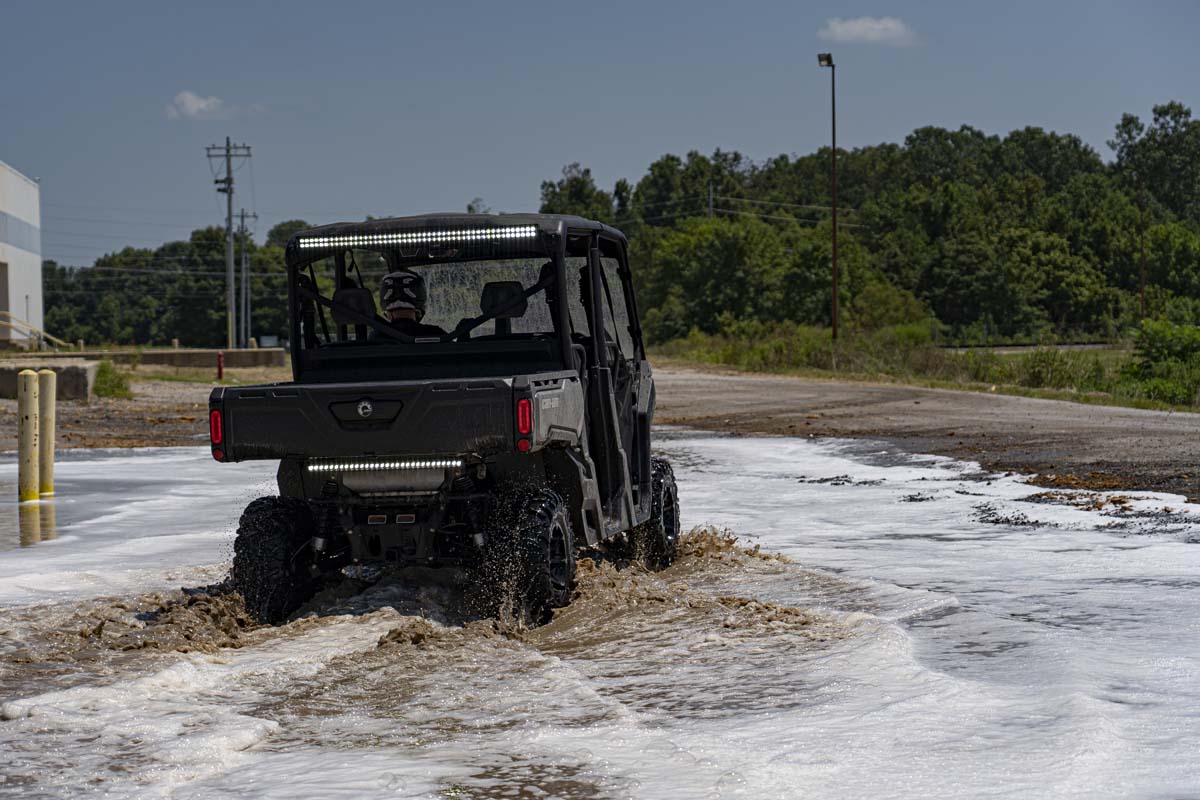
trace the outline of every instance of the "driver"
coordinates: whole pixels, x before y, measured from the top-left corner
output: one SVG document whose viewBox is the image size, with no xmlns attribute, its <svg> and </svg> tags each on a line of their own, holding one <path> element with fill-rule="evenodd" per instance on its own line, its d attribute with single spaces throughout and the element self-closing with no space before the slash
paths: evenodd
<svg viewBox="0 0 1200 800">
<path fill-rule="evenodd" d="M 428 297 L 425 282 L 421 276 L 411 270 L 402 270 L 387 274 L 381 280 L 379 288 L 380 304 L 390 324 L 399 332 L 412 337 L 442 337 L 447 332 L 438 326 L 421 323 L 426 311 Z"/>
</svg>

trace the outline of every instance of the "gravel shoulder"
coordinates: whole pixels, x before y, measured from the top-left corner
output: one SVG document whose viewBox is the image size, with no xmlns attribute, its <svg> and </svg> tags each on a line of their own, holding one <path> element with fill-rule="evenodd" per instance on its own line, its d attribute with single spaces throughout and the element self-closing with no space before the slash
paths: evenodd
<svg viewBox="0 0 1200 800">
<path fill-rule="evenodd" d="M 880 439 L 909 452 L 938 454 L 978 461 L 987 469 L 1037 474 L 1042 485 L 1078 488 L 1167 491 L 1200 500 L 1200 415 L 1102 406 L 994 394 L 883 384 L 752 374 L 725 369 L 668 364 L 657 368 L 657 422 L 744 435 L 773 435 Z M 133 382 L 133 400 L 98 399 L 89 404 L 61 402 L 58 413 L 59 447 L 121 447 L 199 445 L 207 441 L 206 402 L 212 386 L 201 383 L 143 380 Z M 0 400 L 0 449 L 16 449 L 16 401 Z"/>
<path fill-rule="evenodd" d="M 1038 484 L 1070 488 L 1156 490 L 1200 498 L 1200 414 L 1121 408 L 1006 395 L 907 386 L 753 374 L 717 368 L 671 366 L 655 371 L 658 391 L 657 421 L 745 435 L 776 435 L 880 439 L 910 452 L 937 454 L 977 461 L 987 469 L 1038 474 Z"/>
<path fill-rule="evenodd" d="M 59 401 L 57 410 L 56 427 L 59 448 L 92 448 L 201 445 L 207 442 L 207 402 L 212 386 L 196 383 L 165 381 L 136 381 L 131 384 L 133 399 L 96 398 L 87 404 L 76 401 Z M 15 400 L 1 399 L 0 404 L 0 450 L 16 450 L 17 417 Z"/>
</svg>

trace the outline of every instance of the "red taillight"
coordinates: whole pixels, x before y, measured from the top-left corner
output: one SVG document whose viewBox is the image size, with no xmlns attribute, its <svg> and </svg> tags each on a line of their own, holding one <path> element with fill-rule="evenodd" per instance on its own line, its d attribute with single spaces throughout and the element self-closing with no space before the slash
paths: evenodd
<svg viewBox="0 0 1200 800">
<path fill-rule="evenodd" d="M 224 461 L 225 455 L 222 449 L 218 448 L 214 448 L 212 451 L 212 455 L 215 461 Z"/>
<path fill-rule="evenodd" d="M 517 430 L 520 435 L 529 435 L 532 431 L 532 407 L 531 400 L 527 399 L 519 399 L 517 403 Z"/>
<path fill-rule="evenodd" d="M 522 438 L 518 439 L 516 444 L 518 451 L 523 452 L 527 452 L 530 450 L 531 444 L 529 439 Z"/>
<path fill-rule="evenodd" d="M 220 445 L 223 440 L 223 425 L 222 414 L 219 409 L 213 409 L 210 413 L 209 422 L 210 420 L 210 440 L 213 445 Z"/>
</svg>

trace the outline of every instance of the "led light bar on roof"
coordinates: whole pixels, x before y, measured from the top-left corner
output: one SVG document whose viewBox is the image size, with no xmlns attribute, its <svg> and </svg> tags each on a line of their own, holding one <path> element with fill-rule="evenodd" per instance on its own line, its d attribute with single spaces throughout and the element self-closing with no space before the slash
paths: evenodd
<svg viewBox="0 0 1200 800">
<path fill-rule="evenodd" d="M 463 461 L 459 459 L 382 459 L 366 461 L 335 461 L 335 460 L 312 462 L 308 464 L 308 470 L 315 472 L 340 472 L 363 471 L 438 469 L 455 469 L 463 467 Z"/>
<path fill-rule="evenodd" d="M 526 239 L 535 237 L 537 233 L 537 226 L 524 226 L 436 231 L 417 231 L 390 233 L 300 238 L 298 245 L 301 249 L 354 246 L 369 246 L 432 243 L 448 243 Z"/>
</svg>

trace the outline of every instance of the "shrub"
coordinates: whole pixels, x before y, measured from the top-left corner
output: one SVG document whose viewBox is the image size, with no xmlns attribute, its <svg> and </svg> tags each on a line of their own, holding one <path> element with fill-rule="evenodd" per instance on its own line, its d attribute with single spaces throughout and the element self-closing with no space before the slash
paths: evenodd
<svg viewBox="0 0 1200 800">
<path fill-rule="evenodd" d="M 132 395 L 128 376 L 117 370 L 112 362 L 108 360 L 100 361 L 96 376 L 94 386 L 94 391 L 97 396 L 130 399 Z"/>
<path fill-rule="evenodd" d="M 897 287 L 884 280 L 872 280 L 854 298 L 849 317 L 855 325 L 869 331 L 896 325 L 919 322 L 929 317 L 929 312 L 911 292 Z"/>
<path fill-rule="evenodd" d="M 1021 385 L 1033 388 L 1066 388 L 1074 385 L 1075 379 L 1073 367 L 1069 354 L 1063 351 L 1039 347 L 1031 353 L 1022 356 L 1018 362 L 1017 381 Z"/>
<path fill-rule="evenodd" d="M 1015 381 L 1015 375 L 1010 363 L 991 350 L 970 350 L 961 357 L 961 363 L 965 377 L 969 381 L 982 383 L 1001 384 L 1011 383 Z"/>
<path fill-rule="evenodd" d="M 1200 328 L 1189 325 L 1178 325 L 1165 321 L 1145 320 L 1135 334 L 1135 350 L 1136 354 L 1135 371 L 1140 377 L 1149 377 L 1154 375 L 1159 365 L 1169 362 L 1192 362 L 1200 355 Z"/>
</svg>

